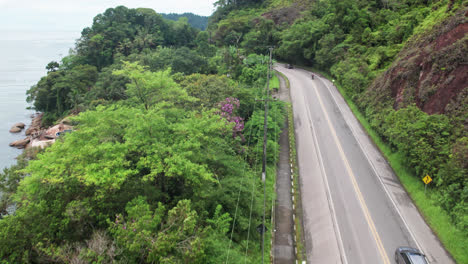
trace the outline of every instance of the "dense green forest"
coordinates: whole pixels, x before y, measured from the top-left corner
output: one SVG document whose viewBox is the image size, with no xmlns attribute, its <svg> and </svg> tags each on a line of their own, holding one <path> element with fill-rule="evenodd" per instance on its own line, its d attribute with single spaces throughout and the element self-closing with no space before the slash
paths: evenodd
<svg viewBox="0 0 468 264">
<path fill-rule="evenodd" d="M 468 236 L 468 101 L 467 56 L 468 52 L 467 23 L 468 2 L 459 0 L 407 0 L 401 1 L 385 0 L 331 0 L 319 1 L 297 0 L 262 0 L 256 1 L 217 1 L 217 11 L 211 16 L 208 30 L 212 32 L 213 40 L 220 46 L 232 45 L 254 53 L 262 52 L 267 46 L 275 46 L 275 57 L 285 62 L 310 67 L 333 77 L 346 97 L 352 101 L 384 143 L 403 160 L 403 164 L 413 177 L 421 179 L 428 174 L 435 180 L 430 186 L 430 200 L 432 204 L 445 210 L 463 242 Z M 468 261 L 466 253 L 459 252 L 464 258 L 460 262 Z"/>
<path fill-rule="evenodd" d="M 192 13 L 186 13 L 180 14 L 170 13 L 168 14 L 161 14 L 164 18 L 170 20 L 177 21 L 181 18 L 187 18 L 188 22 L 191 26 L 201 30 L 205 30 L 207 28 L 208 22 L 208 17 L 204 16 L 200 16 Z"/>
<path fill-rule="evenodd" d="M 65 117 L 75 130 L 44 150 L 29 149 L 20 157 L 17 165 L 4 170 L 0 175 L 0 183 L 2 216 L 0 222 L 0 257 L 4 263 L 258 263 L 261 257 L 258 227 L 262 221 L 263 192 L 259 162 L 263 141 L 263 102 L 254 99 L 264 97 L 268 61 L 265 55 L 247 54 L 233 47 L 216 47 L 209 42 L 208 34 L 190 26 L 186 20 L 170 21 L 149 9 L 129 9 L 119 5 L 96 16 L 91 27 L 85 28 L 71 53 L 60 62 L 51 62 L 46 67 L 49 73 L 28 91 L 28 98 L 37 110 L 44 113 L 43 124 L 50 125 Z M 270 103 L 268 134 L 268 170 L 273 173 L 278 145 L 277 141 L 284 119 L 284 108 L 281 102 Z M 267 206 L 271 206 L 274 178 L 267 179 Z M 5 209 L 14 206 L 15 212 L 9 215 Z"/>
</svg>

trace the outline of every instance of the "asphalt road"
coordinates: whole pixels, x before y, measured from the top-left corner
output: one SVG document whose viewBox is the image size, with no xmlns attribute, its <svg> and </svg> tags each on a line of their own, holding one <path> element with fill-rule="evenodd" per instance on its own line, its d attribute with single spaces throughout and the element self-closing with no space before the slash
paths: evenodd
<svg viewBox="0 0 468 264">
<path fill-rule="evenodd" d="M 287 76 L 291 85 L 291 98 L 293 106 L 303 211 L 303 225 L 305 236 L 308 263 L 394 263 L 394 253 L 396 248 L 403 246 L 420 248 L 427 256 L 429 263 L 454 263 L 430 230 L 384 159 L 369 139 L 332 83 L 316 75 L 313 81 L 309 72 L 297 69 L 287 69 L 281 66 L 275 68 Z"/>
</svg>

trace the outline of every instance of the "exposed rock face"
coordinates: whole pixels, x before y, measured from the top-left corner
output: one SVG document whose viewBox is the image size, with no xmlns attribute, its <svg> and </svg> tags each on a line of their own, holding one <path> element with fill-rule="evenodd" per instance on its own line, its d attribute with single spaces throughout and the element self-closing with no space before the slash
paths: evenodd
<svg viewBox="0 0 468 264">
<path fill-rule="evenodd" d="M 410 40 L 399 54 L 398 58 L 384 74 L 377 78 L 368 90 L 361 100 L 375 106 L 391 103 L 395 110 L 413 103 L 428 114 L 454 114 L 452 109 L 457 109 L 458 115 L 468 111 L 466 104 L 466 96 L 468 92 L 468 28 L 467 7 L 442 23 L 434 27 L 430 33 L 419 36 Z"/>
<path fill-rule="evenodd" d="M 296 3 L 290 6 L 279 9 L 278 9 L 262 14 L 262 17 L 273 20 L 276 25 L 280 25 L 284 23 L 291 25 L 293 24 L 295 20 L 301 17 L 302 17 L 301 10 L 302 12 L 305 8 L 304 7 Z"/>
<path fill-rule="evenodd" d="M 47 129 L 44 134 L 44 137 L 47 138 L 55 138 L 57 133 L 60 132 L 62 132 L 66 130 L 72 130 L 73 128 L 74 127 L 67 125 L 63 124 L 60 124 L 56 125 Z"/>
<path fill-rule="evenodd" d="M 30 145 L 32 147 L 38 147 L 43 148 L 47 147 L 51 145 L 55 142 L 55 139 L 49 140 L 41 140 L 43 141 L 39 140 L 36 139 L 32 141 Z"/>
<path fill-rule="evenodd" d="M 29 137 L 24 139 L 15 141 L 9 144 L 9 146 L 14 147 L 21 149 L 26 147 L 30 141 Z"/>
</svg>

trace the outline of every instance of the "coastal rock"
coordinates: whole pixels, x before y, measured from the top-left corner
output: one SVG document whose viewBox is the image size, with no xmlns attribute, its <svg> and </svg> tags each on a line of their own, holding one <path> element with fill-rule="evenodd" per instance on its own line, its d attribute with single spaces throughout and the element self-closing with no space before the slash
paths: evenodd
<svg viewBox="0 0 468 264">
<path fill-rule="evenodd" d="M 38 113 L 33 116 L 33 118 L 29 127 L 26 131 L 26 135 L 34 135 L 41 131 L 41 126 L 43 113 Z"/>
<path fill-rule="evenodd" d="M 55 139 L 51 140 L 33 140 L 30 145 L 32 147 L 38 147 L 42 148 L 42 149 L 51 145 L 55 142 Z"/>
<path fill-rule="evenodd" d="M 72 122 L 68 119 L 62 120 L 58 125 L 52 126 L 46 129 L 42 127 L 42 113 L 37 113 L 32 116 L 32 120 L 31 124 L 26 131 L 27 138 L 10 143 L 10 147 L 15 147 L 20 149 L 34 147 L 44 148 L 49 146 L 53 144 L 55 140 L 61 133 L 65 133 L 73 131 L 73 126 L 67 125 Z M 14 124 L 15 131 L 19 129 L 18 133 L 26 126 L 22 123 Z"/>
<path fill-rule="evenodd" d="M 57 137 L 54 135 L 45 134 L 44 137 L 47 139 L 54 139 Z"/>
<path fill-rule="evenodd" d="M 58 132 L 62 132 L 65 130 L 72 130 L 73 128 L 74 127 L 67 125 L 63 124 L 60 124 L 56 125 L 47 129 L 44 136 L 47 138 L 51 138 L 51 137 L 55 138 Z"/>
<path fill-rule="evenodd" d="M 14 127 L 18 127 L 22 129 L 26 126 L 24 123 L 20 122 L 18 124 L 17 122 L 14 126 Z"/>
<path fill-rule="evenodd" d="M 25 134 L 28 136 L 32 134 L 38 130 L 33 127 L 30 127 L 26 130 Z"/>
<path fill-rule="evenodd" d="M 9 144 L 9 146 L 18 148 L 20 149 L 25 148 L 30 141 L 29 137 L 24 139 L 15 141 Z"/>
<path fill-rule="evenodd" d="M 22 129 L 18 127 L 13 126 L 9 131 L 11 133 L 18 133 L 22 131 Z"/>
<path fill-rule="evenodd" d="M 22 130 L 25 126 L 25 124 L 20 122 L 21 123 L 15 123 L 17 124 L 13 125 L 9 131 L 11 133 L 18 133 L 22 131 Z"/>
</svg>

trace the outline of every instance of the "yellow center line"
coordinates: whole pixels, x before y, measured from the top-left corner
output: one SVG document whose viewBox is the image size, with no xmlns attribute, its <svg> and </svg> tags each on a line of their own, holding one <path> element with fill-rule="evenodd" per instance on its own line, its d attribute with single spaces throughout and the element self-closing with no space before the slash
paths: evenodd
<svg viewBox="0 0 468 264">
<path fill-rule="evenodd" d="M 332 125 L 329 117 L 326 111 L 322 100 L 316 88 L 314 90 L 316 94 L 320 104 L 323 111 L 329 127 L 332 133 L 334 140 L 336 143 L 342 159 L 345 164 L 346 169 L 350 178 L 355 191 L 367 222 L 369 226 L 372 233 L 374 239 L 376 243 L 380 254 L 385 264 L 391 264 L 385 250 L 382 242 L 368 209 L 361 192 L 359 188 L 354 174 L 350 166 L 348 159 L 347 159 L 340 142 L 338 138 L 335 130 Z"/>
</svg>

